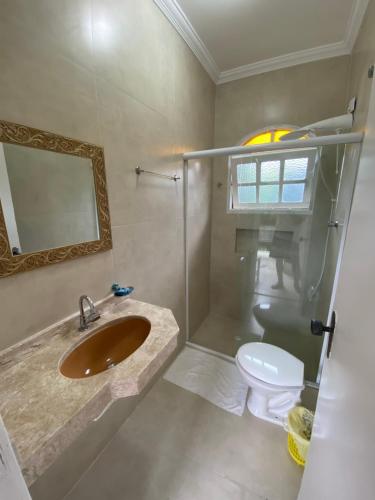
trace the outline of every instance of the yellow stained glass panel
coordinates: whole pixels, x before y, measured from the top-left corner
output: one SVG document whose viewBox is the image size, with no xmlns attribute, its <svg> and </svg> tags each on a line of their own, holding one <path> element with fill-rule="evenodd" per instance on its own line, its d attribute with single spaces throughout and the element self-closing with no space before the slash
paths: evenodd
<svg viewBox="0 0 375 500">
<path fill-rule="evenodd" d="M 273 142 L 279 142 L 282 136 L 292 131 L 290 130 L 292 129 L 280 129 L 276 130 L 272 130 L 264 132 L 261 133 L 253 137 L 243 144 L 246 146 L 261 144 L 263 144 Z"/>
<path fill-rule="evenodd" d="M 252 138 L 245 143 L 246 146 L 251 145 L 262 144 L 271 142 L 272 138 L 272 133 L 270 132 L 264 132 L 266 133 L 262 133 Z"/>
</svg>

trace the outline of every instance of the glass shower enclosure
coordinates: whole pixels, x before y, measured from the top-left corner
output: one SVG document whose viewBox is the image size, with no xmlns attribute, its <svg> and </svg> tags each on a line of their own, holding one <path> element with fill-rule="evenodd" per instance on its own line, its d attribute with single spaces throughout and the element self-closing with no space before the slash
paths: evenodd
<svg viewBox="0 0 375 500">
<path fill-rule="evenodd" d="M 360 147 L 359 143 L 309 146 L 305 148 L 277 150 L 222 156 L 211 159 L 193 159 L 185 163 L 187 318 L 188 341 L 199 348 L 207 349 L 222 356 L 233 358 L 241 345 L 248 342 L 265 342 L 281 347 L 305 363 L 305 379 L 313 383 L 319 381 L 324 337 L 311 335 L 310 319 L 327 320 L 345 238 L 355 181 Z M 200 176 L 202 180 L 201 186 L 191 180 Z"/>
</svg>

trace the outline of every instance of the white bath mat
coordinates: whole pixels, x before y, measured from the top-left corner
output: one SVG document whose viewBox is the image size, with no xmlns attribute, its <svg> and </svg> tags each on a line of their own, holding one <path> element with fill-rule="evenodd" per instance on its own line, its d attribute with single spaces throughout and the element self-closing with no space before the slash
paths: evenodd
<svg viewBox="0 0 375 500">
<path fill-rule="evenodd" d="M 167 381 L 171 382 L 185 389 L 197 394 L 223 409 L 240 416 L 243 414 L 247 397 L 248 387 L 243 380 L 235 364 L 200 350 L 186 346 L 179 355 L 167 371 L 164 377 Z"/>
</svg>

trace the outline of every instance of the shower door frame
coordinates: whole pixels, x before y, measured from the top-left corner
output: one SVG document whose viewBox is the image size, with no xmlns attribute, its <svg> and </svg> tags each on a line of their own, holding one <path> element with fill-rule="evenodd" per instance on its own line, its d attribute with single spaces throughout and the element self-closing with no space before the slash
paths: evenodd
<svg viewBox="0 0 375 500">
<path fill-rule="evenodd" d="M 239 146 L 206 150 L 187 152 L 182 155 L 183 165 L 183 205 L 184 227 L 184 271 L 185 285 L 184 289 L 185 293 L 185 327 L 186 343 L 191 346 L 196 348 L 213 354 L 229 361 L 234 362 L 233 358 L 224 354 L 198 345 L 190 341 L 189 302 L 189 265 L 188 242 L 188 175 L 189 160 L 195 160 L 243 154 L 252 154 L 261 152 L 299 149 L 329 145 L 347 144 L 357 144 L 362 145 L 364 134 L 360 132 L 333 135 L 316 137 L 303 140 L 293 140 L 275 143 L 262 144 L 250 146 Z M 351 202 L 350 206 L 346 212 L 337 260 L 328 314 L 326 320 L 327 324 L 333 310 L 334 298 L 336 293 L 350 215 L 351 207 Z M 328 344 L 328 333 L 326 332 L 323 338 L 319 365 L 316 382 L 310 381 L 305 381 L 306 385 L 318 387 L 320 382 L 323 365 L 327 350 Z M 360 154 L 360 147 L 356 154 L 356 161 L 358 161 Z"/>
</svg>

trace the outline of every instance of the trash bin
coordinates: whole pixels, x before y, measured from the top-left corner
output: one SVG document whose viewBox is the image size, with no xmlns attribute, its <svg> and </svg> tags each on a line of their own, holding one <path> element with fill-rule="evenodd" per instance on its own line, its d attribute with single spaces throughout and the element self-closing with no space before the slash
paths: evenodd
<svg viewBox="0 0 375 500">
<path fill-rule="evenodd" d="M 302 466 L 306 465 L 305 464 L 307 454 L 310 443 L 311 433 L 314 415 L 311 411 L 303 407 L 299 406 L 294 408 L 289 412 L 285 428 L 288 433 L 288 450 L 291 456 L 296 463 Z"/>
</svg>

